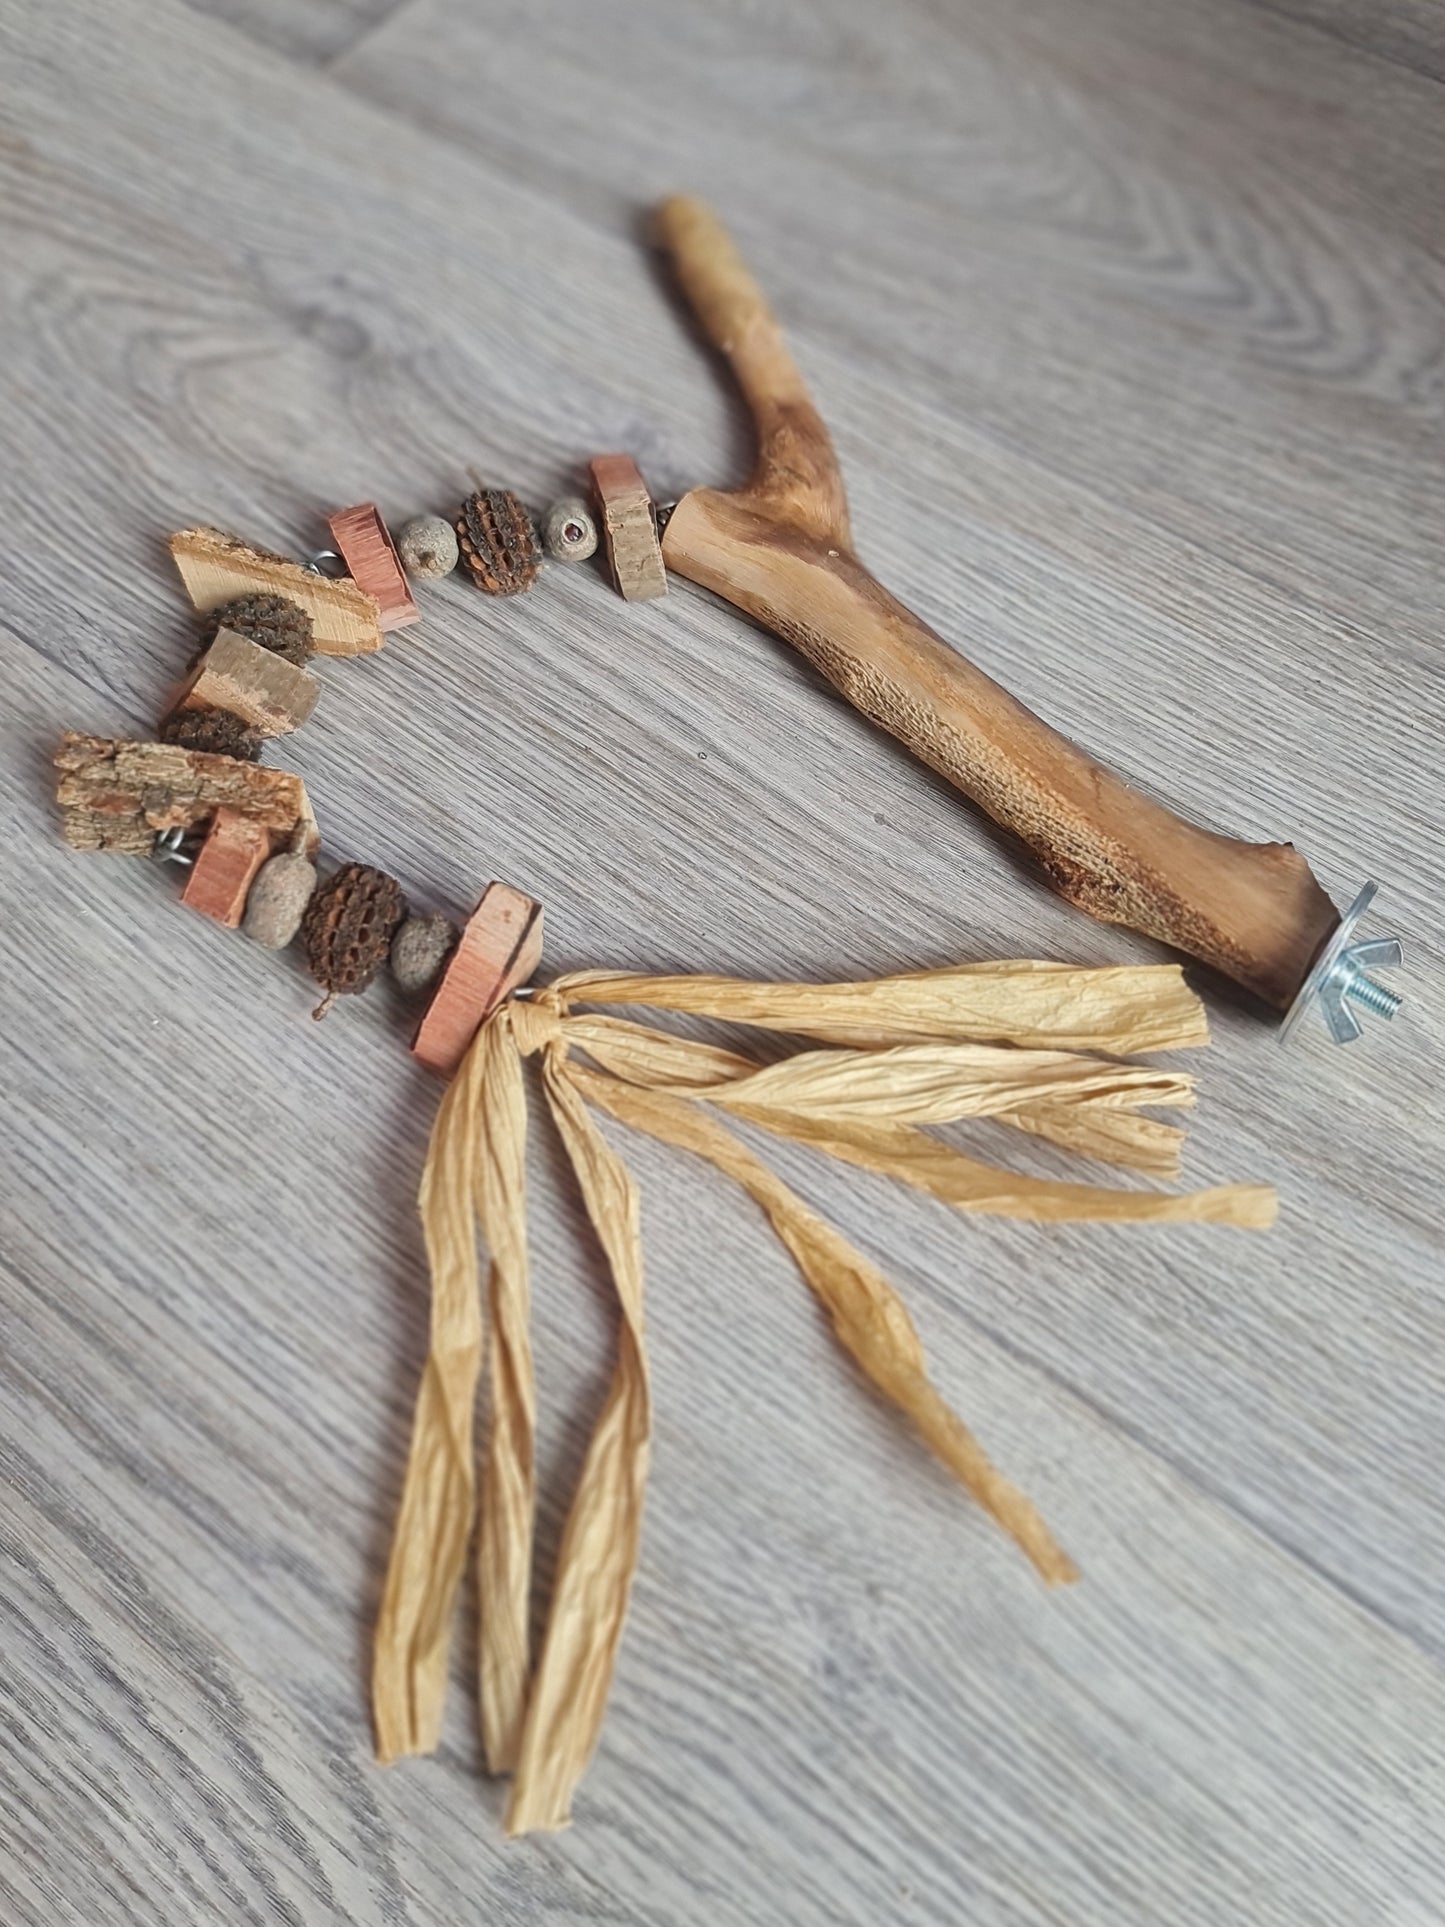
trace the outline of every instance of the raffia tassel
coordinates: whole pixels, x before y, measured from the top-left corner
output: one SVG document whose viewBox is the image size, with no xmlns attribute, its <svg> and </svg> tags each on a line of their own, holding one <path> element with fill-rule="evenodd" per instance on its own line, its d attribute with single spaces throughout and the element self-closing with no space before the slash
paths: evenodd
<svg viewBox="0 0 1445 1927">
<path fill-rule="evenodd" d="M 510 1834 L 561 1827 L 600 1731 L 639 1543 L 650 1429 L 638 1199 L 629 1171 L 592 1122 L 589 1103 L 636 1129 L 694 1152 L 737 1180 L 764 1211 L 857 1364 L 1051 1584 L 1078 1577 L 1031 1502 L 1002 1476 L 929 1379 L 913 1322 L 889 1281 L 727 1129 L 729 1115 L 911 1184 L 961 1209 L 1037 1219 L 1190 1220 L 1263 1228 L 1275 1220 L 1274 1190 L 1244 1183 L 1177 1195 L 1070 1184 L 1012 1174 L 950 1148 L 920 1126 L 986 1116 L 1093 1155 L 1154 1170 L 1173 1167 L 1180 1133 L 1137 1115 L 1140 1107 L 1192 1103 L 1191 1078 L 1119 1061 L 1124 1055 L 1206 1043 L 1205 1013 L 1175 965 L 1095 970 L 1015 961 L 828 986 L 582 972 L 562 977 L 531 999 L 507 1001 L 486 1021 L 440 1105 L 419 1200 L 432 1272 L 431 1334 L 396 1534 L 376 1632 L 372 1697 L 380 1758 L 433 1750 L 439 1735 L 451 1621 L 475 1512 L 479 1510 L 480 1707 L 488 1767 L 515 1775 L 505 1823 Z M 535 1489 L 524 1182 L 526 1111 L 521 1058 L 540 1055 L 545 1095 L 611 1270 L 621 1312 L 617 1361 L 566 1522 L 543 1647 L 534 1668 L 528 1638 Z M 650 1006 L 810 1037 L 825 1045 L 770 1064 L 623 1019 L 576 1010 L 577 1004 Z M 477 1230 L 487 1245 L 489 1420 L 478 1509 L 471 1416 L 484 1346 Z"/>
</svg>

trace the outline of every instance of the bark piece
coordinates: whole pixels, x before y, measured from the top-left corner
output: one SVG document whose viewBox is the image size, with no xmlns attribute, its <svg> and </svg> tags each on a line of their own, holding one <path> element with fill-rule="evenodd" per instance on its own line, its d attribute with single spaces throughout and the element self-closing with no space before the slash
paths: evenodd
<svg viewBox="0 0 1445 1927">
<path fill-rule="evenodd" d="M 321 576 L 284 557 L 248 545 L 238 537 L 210 527 L 200 526 L 176 531 L 169 539 L 170 551 L 193 605 L 204 612 L 252 591 L 278 593 L 299 605 L 311 618 L 315 648 L 322 653 L 336 655 L 367 653 L 382 647 L 380 612 L 376 600 L 352 579 Z"/>
<path fill-rule="evenodd" d="M 543 935 L 543 906 L 504 883 L 490 882 L 449 958 L 412 1044 L 413 1054 L 428 1067 L 450 1078 L 486 1017 L 508 995 L 531 978 L 540 963 Z"/>
<path fill-rule="evenodd" d="M 1133 928 L 1202 959 L 1277 1007 L 1287 1007 L 1339 916 L 1291 844 L 1251 844 L 1200 829 L 1144 796 L 1031 713 L 892 597 L 854 554 L 843 485 L 832 445 L 765 299 L 715 215 L 699 202 L 679 195 L 659 209 L 659 234 L 706 336 L 728 359 L 756 423 L 759 455 L 751 480 L 738 490 L 696 489 L 683 496 L 667 523 L 662 546 L 667 566 L 727 599 L 800 650 L 858 709 L 885 728 L 1026 844 L 1061 895 L 1096 917 Z"/>
<path fill-rule="evenodd" d="M 161 830 L 199 828 L 209 823 L 219 808 L 229 807 L 260 822 L 279 842 L 290 838 L 300 825 L 314 836 L 315 823 L 302 779 L 293 773 L 226 756 L 162 743 L 105 738 L 67 731 L 55 753 L 63 838 L 79 850 L 148 855 Z"/>
<path fill-rule="evenodd" d="M 219 709 L 241 718 L 250 727 L 269 737 L 292 732 L 311 716 L 322 685 L 312 674 L 233 630 L 222 628 L 201 658 L 181 695 L 179 706 L 186 709 Z"/>
<path fill-rule="evenodd" d="M 365 503 L 333 512 L 327 519 L 335 544 L 355 582 L 376 601 L 379 611 L 379 626 L 383 632 L 412 624 L 420 619 L 420 612 L 411 594 L 395 544 L 375 504 Z"/>
<path fill-rule="evenodd" d="M 635 462 L 627 454 L 606 454 L 593 457 L 589 465 L 600 514 L 604 539 L 614 586 L 626 600 L 650 599 L 667 593 L 666 573 L 650 496 Z"/>
<path fill-rule="evenodd" d="M 252 882 L 272 851 L 272 835 L 262 823 L 227 805 L 216 810 L 205 840 L 193 861 L 181 898 L 184 904 L 228 928 L 240 927 Z"/>
</svg>

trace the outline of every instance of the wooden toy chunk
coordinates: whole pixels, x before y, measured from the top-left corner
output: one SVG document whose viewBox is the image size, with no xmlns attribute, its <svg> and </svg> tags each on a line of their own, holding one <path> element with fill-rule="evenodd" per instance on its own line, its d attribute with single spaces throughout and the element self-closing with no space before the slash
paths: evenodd
<svg viewBox="0 0 1445 1927">
<path fill-rule="evenodd" d="M 412 1045 L 413 1054 L 428 1067 L 448 1077 L 454 1074 L 483 1021 L 508 994 L 529 980 L 540 963 L 543 935 L 542 905 L 501 882 L 490 882 L 449 958 Z"/>
<path fill-rule="evenodd" d="M 327 519 L 335 545 L 356 583 L 377 603 L 382 632 L 418 622 L 421 614 L 410 592 L 397 549 L 375 504 L 366 503 L 333 512 Z"/>
<path fill-rule="evenodd" d="M 308 847 L 314 848 L 315 822 L 302 780 L 296 774 L 219 754 L 189 750 L 177 745 L 103 738 L 68 731 L 56 751 L 57 799 L 62 811 L 62 835 L 72 848 L 147 856 L 161 830 L 206 825 L 220 807 L 230 807 L 256 820 L 282 841 L 304 826 Z"/>
<path fill-rule="evenodd" d="M 649 599 L 667 593 L 667 581 L 651 501 L 636 463 L 624 453 L 594 456 L 589 464 L 601 515 L 603 534 L 614 584 L 625 600 Z"/>
<path fill-rule="evenodd" d="M 208 833 L 192 864 L 180 901 L 229 929 L 240 925 L 253 879 L 272 852 L 272 836 L 264 824 L 228 806 L 217 808 Z"/>
<path fill-rule="evenodd" d="M 312 619 L 314 647 L 323 654 L 348 655 L 373 651 L 382 645 L 379 604 L 353 579 L 321 576 L 280 555 L 250 546 L 234 536 L 207 526 L 177 530 L 169 539 L 169 548 L 194 607 L 207 611 L 250 591 L 278 592 L 300 605 Z"/>
<path fill-rule="evenodd" d="M 314 676 L 235 631 L 222 627 L 196 667 L 180 698 L 184 708 L 218 708 L 238 716 L 265 736 L 275 736 L 291 732 L 308 720 L 322 687 Z"/>
</svg>

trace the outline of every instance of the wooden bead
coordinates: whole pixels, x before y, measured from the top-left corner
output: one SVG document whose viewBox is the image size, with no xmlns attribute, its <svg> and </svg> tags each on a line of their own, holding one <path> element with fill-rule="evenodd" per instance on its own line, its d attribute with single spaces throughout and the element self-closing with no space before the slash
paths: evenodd
<svg viewBox="0 0 1445 1927">
<path fill-rule="evenodd" d="M 225 927 L 239 927 L 253 880 L 271 853 L 271 835 L 262 821 L 226 806 L 217 809 L 205 839 L 192 864 L 181 898 L 182 902 Z"/>
<path fill-rule="evenodd" d="M 420 579 L 434 579 L 443 577 L 455 569 L 460 554 L 456 534 L 450 523 L 440 517 L 426 515 L 413 518 L 402 527 L 397 538 L 398 551 L 402 564 L 410 576 Z"/>
<path fill-rule="evenodd" d="M 624 453 L 595 456 L 589 466 L 600 510 L 603 535 L 614 586 L 626 600 L 650 599 L 667 593 L 667 580 L 651 501 L 636 463 Z"/>
<path fill-rule="evenodd" d="M 241 922 L 242 934 L 264 947 L 279 950 L 292 943 L 318 881 L 316 866 L 301 851 L 293 850 L 273 855 L 263 864 L 250 887 Z"/>
<path fill-rule="evenodd" d="M 74 849 L 148 856 L 160 831 L 195 828 L 209 822 L 219 808 L 228 807 L 258 821 L 280 841 L 288 841 L 300 825 L 314 832 L 314 820 L 302 780 L 295 774 L 222 755 L 151 742 L 139 742 L 67 732 L 53 758 L 59 774 L 56 794 L 62 813 L 62 836 Z"/>
<path fill-rule="evenodd" d="M 307 671 L 235 631 L 222 628 L 197 664 L 181 696 L 181 707 L 189 709 L 222 709 L 240 718 L 267 737 L 290 733 L 308 719 L 320 694 L 320 682 Z"/>
<path fill-rule="evenodd" d="M 390 964 L 394 978 L 404 993 L 413 994 L 427 988 L 435 981 L 445 960 L 458 941 L 458 932 L 449 918 L 440 914 L 409 917 L 399 928 L 391 941 Z"/>
<path fill-rule="evenodd" d="M 545 518 L 543 531 L 544 545 L 549 555 L 559 561 L 578 562 L 590 558 L 596 551 L 598 540 L 597 526 L 588 506 L 579 497 L 560 499 L 551 505 Z"/>
<path fill-rule="evenodd" d="M 375 504 L 365 503 L 333 512 L 327 519 L 336 547 L 356 583 L 377 602 L 379 625 L 383 633 L 419 621 L 421 614 L 411 594 L 395 544 Z"/>
<path fill-rule="evenodd" d="M 207 526 L 178 530 L 169 537 L 169 548 L 194 607 L 207 611 L 250 592 L 276 592 L 299 605 L 312 620 L 314 645 L 323 654 L 348 655 L 374 651 L 383 645 L 378 603 L 353 578 L 326 578 L 272 552 L 252 547 L 235 536 Z"/>
<path fill-rule="evenodd" d="M 411 1048 L 420 1061 L 446 1077 L 453 1075 L 485 1018 L 512 991 L 528 981 L 540 963 L 543 932 L 543 906 L 506 884 L 491 882 L 487 888 L 446 965 Z"/>
</svg>

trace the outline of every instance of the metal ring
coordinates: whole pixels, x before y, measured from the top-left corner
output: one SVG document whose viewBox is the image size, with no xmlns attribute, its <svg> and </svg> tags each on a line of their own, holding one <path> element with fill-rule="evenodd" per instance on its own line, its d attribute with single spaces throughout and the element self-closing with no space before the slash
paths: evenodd
<svg viewBox="0 0 1445 1927">
<path fill-rule="evenodd" d="M 181 827 L 174 827 L 157 833 L 150 852 L 152 859 L 160 863 L 173 862 L 186 867 L 193 866 L 194 857 L 185 847 L 189 833 Z"/>
<path fill-rule="evenodd" d="M 323 549 L 309 553 L 301 565 L 306 571 L 329 579 L 337 579 L 346 574 L 345 561 L 337 551 L 329 549 Z M 338 564 L 336 568 L 326 568 L 321 565 L 328 562 Z"/>
</svg>

